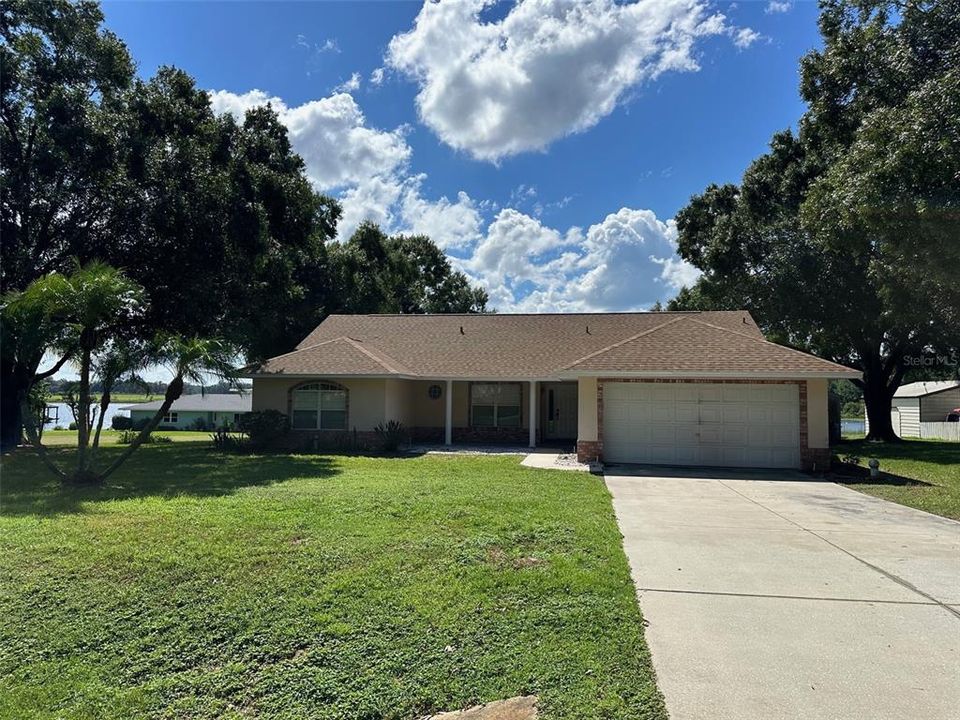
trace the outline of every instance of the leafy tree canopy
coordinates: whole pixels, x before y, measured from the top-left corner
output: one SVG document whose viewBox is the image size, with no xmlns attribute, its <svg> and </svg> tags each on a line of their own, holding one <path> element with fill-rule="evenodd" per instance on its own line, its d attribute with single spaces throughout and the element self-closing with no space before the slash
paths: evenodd
<svg viewBox="0 0 960 720">
<path fill-rule="evenodd" d="M 895 440 L 890 420 L 890 401 L 908 369 L 908 357 L 960 348 L 960 188 L 960 1 L 898 2 L 891 0 L 822 0 L 820 23 L 824 49 L 810 52 L 801 61 L 801 93 L 808 105 L 797 134 L 787 131 L 774 135 L 768 152 L 750 165 L 739 185 L 710 186 L 677 215 L 680 254 L 704 272 L 695 286 L 681 292 L 670 306 L 676 309 L 747 307 L 772 338 L 861 369 L 872 439 Z"/>
<path fill-rule="evenodd" d="M 0 291 L 21 291 L 52 272 L 68 273 L 75 263 L 106 262 L 142 288 L 151 301 L 127 329 L 145 340 L 162 331 L 183 336 L 220 336 L 254 360 L 289 349 L 331 311 L 426 312 L 483 310 L 486 300 L 426 237 L 386 237 L 374 226 L 365 226 L 344 246 L 332 243 L 340 215 L 339 203 L 314 191 L 277 115 L 269 106 L 249 110 L 242 121 L 212 112 L 209 96 L 183 71 L 167 67 L 148 80 L 135 79 L 131 58 L 121 40 L 102 27 L 103 14 L 95 2 L 13 0 L 0 5 L 0 207 Z M 20 439 L 20 406 L 42 360 L 24 334 L 30 327 L 5 325 L 0 350 L 0 430 L 5 448 Z"/>
</svg>

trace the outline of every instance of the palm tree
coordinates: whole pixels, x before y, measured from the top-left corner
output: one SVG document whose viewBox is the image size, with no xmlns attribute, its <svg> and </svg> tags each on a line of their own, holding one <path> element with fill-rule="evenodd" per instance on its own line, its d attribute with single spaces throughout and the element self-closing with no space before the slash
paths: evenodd
<svg viewBox="0 0 960 720">
<path fill-rule="evenodd" d="M 157 342 L 148 357 L 149 363 L 167 365 L 173 372 L 174 376 L 166 389 L 163 402 L 155 414 L 118 458 L 97 478 L 102 481 L 120 467 L 149 436 L 168 412 L 174 401 L 182 395 L 185 380 L 203 385 L 211 374 L 235 386 L 237 375 L 232 362 L 236 356 L 235 349 L 220 340 L 195 338 L 186 339 L 173 336 L 169 336 Z"/>
<path fill-rule="evenodd" d="M 137 337 L 136 324 L 147 308 L 144 290 L 121 271 L 99 262 L 77 267 L 70 275 L 52 273 L 35 281 L 23 291 L 5 296 L 1 310 L 3 323 L 16 328 L 19 335 L 30 340 L 20 344 L 21 351 L 38 356 L 54 350 L 60 358 L 53 368 L 37 376 L 36 380 L 53 374 L 68 361 L 76 364 L 80 374 L 76 414 L 78 441 L 74 468 L 69 472 L 57 467 L 45 450 L 30 413 L 24 412 L 26 434 L 46 465 L 63 480 L 75 482 L 101 482 L 112 473 L 142 444 L 183 391 L 185 379 L 202 383 L 209 374 L 233 382 L 237 379 L 231 360 L 236 356 L 232 348 L 218 340 L 167 336 L 147 342 Z M 104 472 L 98 472 L 95 465 L 105 411 L 110 401 L 111 389 L 123 376 L 152 365 L 167 365 L 174 376 L 166 390 L 164 402 L 156 414 L 126 450 Z M 94 375 L 100 379 L 104 389 L 99 399 L 99 420 L 91 415 L 91 380 Z"/>
</svg>

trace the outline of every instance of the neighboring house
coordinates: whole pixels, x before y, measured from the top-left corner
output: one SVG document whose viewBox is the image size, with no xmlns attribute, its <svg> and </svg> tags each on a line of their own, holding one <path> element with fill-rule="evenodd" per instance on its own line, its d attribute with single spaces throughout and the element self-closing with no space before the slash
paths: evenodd
<svg viewBox="0 0 960 720">
<path fill-rule="evenodd" d="M 949 413 L 960 406 L 960 380 L 914 382 L 903 385 L 896 390 L 892 400 L 891 419 L 893 430 L 901 437 L 921 437 L 920 423 L 936 423 L 945 422 Z M 867 419 L 865 431 L 869 432 L 869 423 Z"/>
<path fill-rule="evenodd" d="M 349 432 L 364 443 L 375 443 L 374 427 L 390 420 L 401 421 L 416 442 L 575 443 L 580 459 L 683 465 L 824 468 L 829 462 L 827 388 L 829 379 L 860 377 L 860 372 L 767 341 L 747 312 L 667 312 L 606 314 L 332 315 L 290 352 L 245 369 L 253 381 L 253 410 L 275 409 L 289 415 L 295 433 L 335 443 Z"/>
<path fill-rule="evenodd" d="M 236 425 L 242 415 L 251 411 L 252 397 L 249 393 L 231 393 L 227 394 L 194 394 L 184 395 L 173 402 L 170 409 L 158 427 L 162 429 L 192 429 L 199 425 L 198 421 L 202 421 L 204 428 L 215 428 Z M 129 410 L 134 429 L 140 423 L 153 417 L 163 404 L 162 400 L 123 406 L 120 410 Z"/>
</svg>

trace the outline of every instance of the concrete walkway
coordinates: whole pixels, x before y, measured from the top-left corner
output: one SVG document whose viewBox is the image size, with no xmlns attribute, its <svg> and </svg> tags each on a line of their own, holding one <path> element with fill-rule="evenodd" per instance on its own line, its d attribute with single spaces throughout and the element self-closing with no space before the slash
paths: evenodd
<svg viewBox="0 0 960 720">
<path fill-rule="evenodd" d="M 672 719 L 891 719 L 955 720 L 960 714 L 960 523 L 873 498 L 831 483 L 816 482 L 791 472 L 691 472 L 613 467 L 606 474 L 645 619 L 655 669 Z"/>
</svg>

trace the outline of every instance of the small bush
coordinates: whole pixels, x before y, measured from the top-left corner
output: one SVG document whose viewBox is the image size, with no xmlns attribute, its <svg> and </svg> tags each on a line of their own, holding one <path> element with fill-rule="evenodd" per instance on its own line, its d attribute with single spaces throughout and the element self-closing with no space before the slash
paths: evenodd
<svg viewBox="0 0 960 720">
<path fill-rule="evenodd" d="M 149 423 L 149 418 L 139 418 L 136 422 L 132 422 L 130 429 L 134 430 L 139 431 L 145 428 Z"/>
<path fill-rule="evenodd" d="M 119 431 L 132 429 L 132 420 L 129 416 L 119 415 L 113 415 L 111 422 L 112 429 Z"/>
<path fill-rule="evenodd" d="M 375 427 L 375 432 L 381 442 L 383 449 L 387 452 L 396 452 L 405 440 L 405 429 L 400 421 L 390 420 L 385 424 L 381 423 Z"/>
<path fill-rule="evenodd" d="M 204 418 L 197 418 L 188 426 L 187 430 L 198 431 L 206 431 L 214 429 Z"/>
<path fill-rule="evenodd" d="M 68 426 L 69 431 L 70 430 L 75 431 L 79 428 L 78 427 L 76 422 L 70 422 Z"/>
<path fill-rule="evenodd" d="M 140 433 L 139 431 L 125 430 L 120 433 L 117 442 L 120 444 L 127 445 L 132 443 Z M 171 443 L 173 438 L 166 436 L 149 434 L 142 443 L 146 444 L 156 444 Z"/>
<path fill-rule="evenodd" d="M 214 448 L 219 451 L 226 452 L 242 450 L 247 443 L 247 440 L 244 434 L 239 432 L 233 432 L 227 427 L 222 427 L 215 430 L 210 436 L 213 443 Z"/>
<path fill-rule="evenodd" d="M 240 429 L 248 435 L 251 446 L 260 449 L 275 448 L 281 446 L 287 437 L 290 430 L 289 420 L 286 415 L 275 410 L 249 412 L 241 417 Z"/>
</svg>

